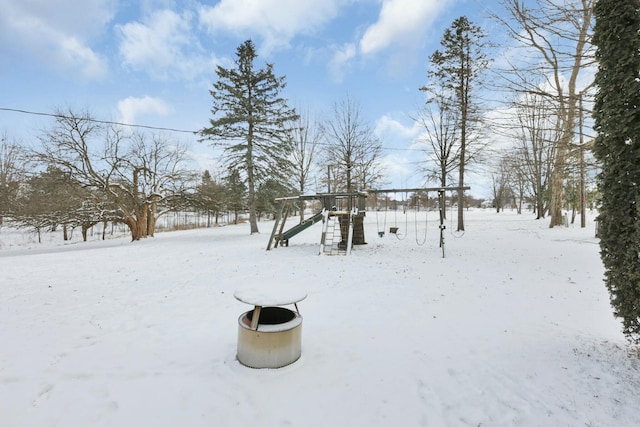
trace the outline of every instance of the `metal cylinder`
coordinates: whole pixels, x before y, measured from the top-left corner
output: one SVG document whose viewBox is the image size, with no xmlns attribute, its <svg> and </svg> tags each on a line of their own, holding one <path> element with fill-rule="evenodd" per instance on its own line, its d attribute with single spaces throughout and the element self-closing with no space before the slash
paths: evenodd
<svg viewBox="0 0 640 427">
<path fill-rule="evenodd" d="M 279 368 L 290 364 L 298 360 L 301 355 L 301 334 L 302 316 L 298 313 L 282 307 L 262 307 L 259 316 L 259 321 L 256 329 L 251 328 L 253 310 L 243 313 L 238 320 L 238 338 L 237 359 L 241 364 L 254 368 Z"/>
</svg>

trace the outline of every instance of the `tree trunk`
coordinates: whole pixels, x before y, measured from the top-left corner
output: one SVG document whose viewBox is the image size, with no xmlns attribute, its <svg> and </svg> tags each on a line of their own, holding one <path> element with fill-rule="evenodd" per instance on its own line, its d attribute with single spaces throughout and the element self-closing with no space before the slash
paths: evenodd
<svg viewBox="0 0 640 427">
<path fill-rule="evenodd" d="M 142 210 L 143 213 L 139 215 L 130 215 L 126 217 L 124 222 L 130 230 L 131 234 L 132 241 L 136 241 L 147 236 L 146 232 L 147 230 L 147 218 L 146 211 Z"/>
<path fill-rule="evenodd" d="M 535 194 L 536 202 L 536 211 L 537 215 L 536 219 L 544 218 L 545 214 L 544 199 L 542 188 L 541 177 L 538 175 L 536 185 L 536 196 Z"/>
<path fill-rule="evenodd" d="M 566 151 L 564 145 L 564 141 L 560 142 L 557 150 L 556 159 L 554 163 L 554 171 L 552 176 L 551 189 L 551 200 L 549 212 L 550 214 L 550 222 L 549 227 L 562 226 L 563 224 L 562 210 L 563 204 L 563 192 L 564 174 L 566 159 Z"/>
<path fill-rule="evenodd" d="M 131 239 L 132 241 L 136 241 L 140 240 L 141 236 L 140 233 L 140 229 L 137 222 L 134 217 L 130 217 L 125 220 L 125 223 L 128 227 L 130 231 L 131 235 Z"/>
<path fill-rule="evenodd" d="M 157 205 L 154 201 L 153 203 L 147 205 L 147 223 L 146 230 L 148 236 L 154 237 L 154 235 L 156 224 L 156 219 Z"/>
<path fill-rule="evenodd" d="M 306 203 L 302 200 L 301 199 L 299 203 L 300 213 L 300 220 L 301 224 L 303 222 L 305 217 L 305 213 L 304 212 Z M 304 195 L 304 183 L 302 179 L 299 187 L 300 195 Z"/>
<path fill-rule="evenodd" d="M 571 99 L 575 98 L 575 81 L 572 87 L 570 83 L 568 100 L 561 107 L 565 119 L 563 123 L 562 135 L 557 146 L 551 185 L 551 202 L 549 210 L 551 218 L 549 227 L 560 226 L 564 225 L 562 212 L 563 204 L 563 191 L 568 148 L 574 137 L 574 130 L 576 123 L 576 101 Z"/>
<path fill-rule="evenodd" d="M 446 170 L 444 166 L 443 166 L 441 170 L 441 187 L 444 188 L 446 187 L 447 183 Z M 446 214 L 446 208 L 443 212 L 442 210 L 443 219 L 447 219 Z"/>
<path fill-rule="evenodd" d="M 458 186 L 463 188 L 464 184 L 465 156 L 466 154 L 466 126 L 463 125 L 461 132 L 461 143 L 460 158 L 459 177 L 459 181 Z M 458 191 L 458 219 L 457 217 L 458 222 L 457 231 L 464 231 L 463 199 L 464 195 L 464 191 L 460 188 Z M 466 112 L 463 116 L 463 120 L 466 120 Z"/>
<path fill-rule="evenodd" d="M 253 123 L 250 122 L 249 125 L 247 141 L 247 173 L 249 212 L 250 234 L 259 233 L 257 222 L 257 209 L 255 185 L 255 181 L 253 161 L 252 143 L 253 137 Z M 236 224 L 237 222 L 237 212 L 236 214 Z"/>
<path fill-rule="evenodd" d="M 470 105 L 469 100 L 471 74 L 470 73 L 470 54 L 467 52 L 461 52 L 461 69 L 460 80 L 461 84 L 460 88 L 461 104 L 460 155 L 459 177 L 458 186 L 463 188 L 464 184 L 464 175 L 466 163 L 467 129 L 469 119 L 469 109 Z M 457 231 L 464 231 L 463 198 L 464 190 L 458 189 L 458 220 Z M 466 49 L 470 48 L 467 45 Z"/>
</svg>

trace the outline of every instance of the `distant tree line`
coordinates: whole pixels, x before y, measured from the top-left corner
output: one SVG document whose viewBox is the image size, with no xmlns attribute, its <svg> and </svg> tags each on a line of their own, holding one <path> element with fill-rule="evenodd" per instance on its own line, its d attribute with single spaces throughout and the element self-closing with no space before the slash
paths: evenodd
<svg viewBox="0 0 640 427">
<path fill-rule="evenodd" d="M 116 141 L 119 147 L 111 146 L 108 150 L 101 146 L 99 155 L 88 150 L 96 141 L 88 141 L 90 133 L 82 133 L 86 143 L 75 144 L 76 151 L 62 153 L 56 145 L 55 154 L 51 146 L 41 151 L 29 151 L 4 137 L 0 146 L 2 165 L 0 172 L 0 220 L 6 222 L 8 218 L 12 226 L 32 230 L 40 236 L 43 231 L 62 230 L 64 240 L 69 239 L 72 230 L 79 229 L 85 241 L 90 229 L 99 223 L 104 231 L 109 223 L 126 225 L 133 240 L 154 235 L 157 221 L 169 212 L 194 212 L 206 217 L 206 227 L 229 222 L 239 222 L 243 213 L 247 211 L 247 190 L 237 171 L 224 176 L 213 177 L 208 170 L 200 173 L 187 169 L 189 160 L 180 147 L 158 137 L 153 137 L 148 141 L 140 134 L 126 138 L 121 134 Z M 268 179 L 257 188 L 257 217 L 273 215 L 277 209 L 275 198 L 292 193 L 292 188 Z M 81 126 L 74 112 L 67 112 L 64 121 Z M 121 149 L 123 154 L 120 159 L 116 155 Z"/>
<path fill-rule="evenodd" d="M 11 215 L 17 223 L 37 229 L 58 225 L 76 227 L 106 221 L 126 224 L 134 240 L 153 235 L 158 217 L 177 209 L 204 209 L 214 224 L 224 210 L 232 213 L 235 221 L 246 212 L 252 233 L 258 232 L 258 219 L 277 210 L 272 198 L 314 191 L 355 191 L 384 185 L 386 179 L 382 161 L 383 145 L 361 112 L 358 102 L 349 95 L 337 100 L 324 120 L 314 120 L 307 111 L 296 111 L 282 95 L 287 83 L 284 76 L 277 76 L 273 63 L 260 64 L 254 43 L 249 39 L 238 46 L 234 63 L 230 67 L 217 66 L 211 92 L 212 100 L 211 121 L 198 132 L 198 138 L 220 152 L 218 169 L 206 176 L 190 165 L 185 146 L 165 136 L 95 121 L 88 112 L 56 111 L 56 123 L 40 136 L 39 147 L 22 154 L 7 137 L 3 137 L 2 161 L 15 164 L 28 161 L 27 174 L 0 164 L 0 218 Z M 420 89 L 425 95 L 425 103 L 415 119 L 422 128 L 424 154 L 418 163 L 425 179 L 443 186 L 464 185 L 469 171 L 491 178 L 495 206 L 498 211 L 504 206 L 531 206 L 538 219 L 550 215 L 550 226 L 561 224 L 565 210 L 582 213 L 597 189 L 592 184 L 596 164 L 591 153 L 593 137 L 587 131 L 594 87 L 590 74 L 583 72 L 594 66 L 594 50 L 591 42 L 594 0 L 534 0 L 501 0 L 502 12 L 493 17 L 503 31 L 517 44 L 509 51 L 523 54 L 501 59 L 498 67 L 490 54 L 493 48 L 484 30 L 461 15 L 443 32 L 441 47 L 430 54 L 425 83 Z M 43 220 L 43 214 L 28 214 L 30 205 L 51 211 L 44 202 L 35 203 L 38 187 L 55 178 L 74 195 L 67 196 L 68 206 L 55 211 L 75 212 L 74 219 Z M 464 229 L 462 210 L 464 202 L 458 205 L 458 230 Z M 487 97 L 487 93 L 501 94 L 499 104 Z M 303 218 L 303 204 L 298 207 Z"/>
<path fill-rule="evenodd" d="M 271 63 L 262 69 L 255 69 L 254 61 L 257 56 L 252 42 L 248 40 L 238 48 L 236 68 L 217 67 L 218 80 L 211 91 L 214 106 L 210 126 L 200 131 L 201 140 L 223 148 L 220 170 L 199 172 L 194 168 L 185 145 L 164 135 L 134 131 L 127 127 L 95 120 L 88 111 L 56 110 L 54 124 L 40 135 L 38 144 L 30 149 L 3 135 L 0 156 L 0 221 L 9 218 L 14 226 L 28 228 L 38 233 L 61 228 L 65 239 L 70 231 L 80 227 L 84 240 L 93 225 L 110 223 L 125 224 L 133 241 L 154 235 L 158 219 L 171 212 L 190 211 L 205 214 L 207 226 L 219 224 L 220 219 L 231 217 L 236 224 L 247 214 L 252 233 L 258 232 L 258 222 L 261 218 L 275 215 L 280 207 L 275 198 L 305 193 L 313 177 L 318 182 L 319 161 L 333 165 L 333 177 L 321 175 L 319 185 L 328 185 L 332 191 L 350 191 L 361 190 L 381 179 L 379 161 L 381 142 L 374 137 L 372 129 L 360 115 L 360 106 L 351 99 L 336 103 L 332 117 L 324 123 L 314 122 L 308 114 L 300 115 L 278 94 L 285 84 L 284 77 L 275 77 Z M 304 205 L 299 205 L 300 214 L 303 219 Z"/>
<path fill-rule="evenodd" d="M 443 186 L 464 185 L 466 172 L 479 167 L 491 179 L 495 209 L 499 211 L 505 206 L 531 206 L 538 219 L 550 214 L 552 226 L 562 223 L 563 209 L 584 215 L 585 207 L 597 196 L 593 180 L 596 164 L 591 154 L 592 138 L 584 130 L 590 109 L 593 85 L 583 71 L 593 66 L 592 28 L 594 0 L 537 0 L 529 4 L 518 0 L 502 0 L 504 12 L 493 17 L 517 43 L 523 55 L 493 69 L 489 53 L 493 47 L 482 29 L 463 16 L 456 18 L 442 36 L 441 47 L 430 55 L 426 84 L 419 89 L 426 94 L 426 104 L 415 119 L 424 128 L 425 158 L 420 161 L 425 178 Z M 313 178 L 316 190 L 355 191 L 384 183 L 384 171 L 381 166 L 382 145 L 360 112 L 358 102 L 348 96 L 336 102 L 327 118 L 315 123 L 307 114 L 300 115 L 282 96 L 286 78 L 275 76 L 273 63 L 259 68 L 254 43 L 248 39 L 237 48 L 235 66 L 227 68 L 218 65 L 211 93 L 213 102 L 211 123 L 200 131 L 200 139 L 223 149 L 224 185 L 245 186 L 229 206 L 235 214 L 247 210 L 252 232 L 257 232 L 257 218 L 271 209 L 257 191 L 274 192 L 277 187 L 283 195 L 305 192 Z M 167 174 L 167 182 L 149 182 L 159 175 L 148 167 L 143 151 L 159 136 L 125 135 L 122 129 L 107 129 L 69 110 L 42 141 L 47 150 L 41 158 L 41 168 L 55 167 L 74 177 L 83 188 L 103 188 L 102 196 L 117 207 L 104 211 L 118 212 L 135 238 L 153 234 L 153 221 L 165 209 L 173 209 L 172 202 L 187 199 L 168 184 L 178 182 L 174 173 Z M 122 174 L 104 169 L 105 177 L 90 176 L 92 158 L 82 155 L 80 132 L 91 138 L 99 131 L 104 133 L 105 159 Z M 487 117 L 487 89 L 507 95 L 499 118 Z M 138 164 L 114 159 L 137 144 L 141 160 Z M 81 168 L 63 161 L 61 154 L 80 151 Z M 458 210 L 458 229 L 464 229 L 463 218 Z M 495 138 L 504 141 L 499 148 L 491 145 Z M 12 190 L 1 182 L 5 198 Z M 134 214 L 125 214 L 124 200 Z M 68 145 L 59 135 L 75 139 Z M 154 192 L 152 186 L 162 186 L 164 192 Z M 65 153 L 55 153 L 54 147 L 64 148 Z M 132 146 L 122 149 L 130 138 Z M 216 181 L 202 185 L 221 185 Z M 77 178 L 81 169 L 85 177 Z M 51 165 L 42 160 L 49 157 Z"/>
</svg>

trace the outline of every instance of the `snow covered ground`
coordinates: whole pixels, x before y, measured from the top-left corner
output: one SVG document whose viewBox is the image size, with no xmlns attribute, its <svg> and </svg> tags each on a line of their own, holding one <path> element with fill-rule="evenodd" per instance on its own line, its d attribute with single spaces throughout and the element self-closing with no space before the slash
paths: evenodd
<svg viewBox="0 0 640 427">
<path fill-rule="evenodd" d="M 436 215 L 431 212 L 426 244 L 420 246 L 424 222 L 398 218 L 402 241 L 390 233 L 378 238 L 375 214 L 366 216 L 366 245 L 356 246 L 349 257 L 317 256 L 321 223 L 291 239 L 290 247 L 265 251 L 272 223 L 260 223 L 261 234 L 249 235 L 248 224 L 159 234 L 155 238 L 133 243 L 127 238 L 65 244 L 45 236 L 43 245 L 32 243 L 35 236 L 17 238 L 5 226 L 0 232 L 0 425 L 5 427 L 78 426 L 456 426 L 640 426 L 640 362 L 636 348 L 627 344 L 609 303 L 592 220 L 584 230 L 577 226 L 549 229 L 547 220 L 537 222 L 530 216 L 479 210 L 466 213 L 466 232 L 461 238 L 446 230 L 447 257 L 443 259 L 438 248 Z M 250 369 L 236 361 L 237 318 L 250 307 L 234 299 L 234 290 L 248 286 L 277 287 L 285 284 L 305 289 L 309 296 L 298 305 L 303 316 L 301 359 L 281 369 Z"/>
</svg>

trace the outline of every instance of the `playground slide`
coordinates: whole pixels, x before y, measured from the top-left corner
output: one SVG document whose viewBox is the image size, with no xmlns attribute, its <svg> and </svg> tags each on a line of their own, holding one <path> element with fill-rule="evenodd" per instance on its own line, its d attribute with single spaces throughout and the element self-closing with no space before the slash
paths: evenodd
<svg viewBox="0 0 640 427">
<path fill-rule="evenodd" d="M 294 226 L 283 233 L 280 240 L 288 240 L 292 237 L 305 230 L 314 224 L 322 220 L 323 216 L 322 211 Z"/>
</svg>

